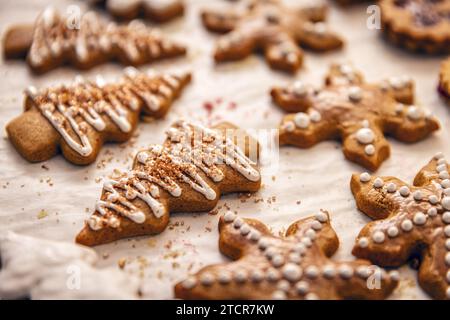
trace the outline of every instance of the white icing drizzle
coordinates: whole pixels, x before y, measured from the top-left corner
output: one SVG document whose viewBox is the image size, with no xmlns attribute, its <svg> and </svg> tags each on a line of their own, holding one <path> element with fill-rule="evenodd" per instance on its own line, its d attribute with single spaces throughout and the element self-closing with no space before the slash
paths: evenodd
<svg viewBox="0 0 450 320">
<path fill-rule="evenodd" d="M 50 88 L 39 91 L 32 86 L 25 91 L 26 95 L 58 132 L 67 145 L 79 154 L 86 157 L 92 153 L 93 149 L 88 134 L 89 126 L 99 132 L 104 131 L 107 125 L 106 118 L 110 119 L 122 132 L 129 132 L 133 129 L 129 119 L 132 113 L 139 113 L 142 106 L 149 107 L 146 97 L 151 96 L 158 100 L 162 98 L 158 91 L 153 92 L 151 88 L 170 85 L 170 91 L 178 90 L 181 85 L 180 79 L 174 76 L 165 76 L 157 75 L 150 77 L 144 74 L 137 73 L 132 77 L 128 76 L 118 83 L 102 85 L 99 81 L 94 83 L 78 79 L 71 87 L 63 86 Z M 170 77 L 170 84 L 166 79 Z"/>
<path fill-rule="evenodd" d="M 248 180 L 257 181 L 260 176 L 258 171 L 253 168 L 254 163 L 242 153 L 239 147 L 216 130 L 212 130 L 182 121 L 178 121 L 166 134 L 172 143 L 164 148 L 159 145 L 152 146 L 147 150 L 139 152 L 136 157 L 137 161 L 136 167 L 131 172 L 105 182 L 104 187 L 104 195 L 101 200 L 97 202 L 96 211 L 88 221 L 88 225 L 94 230 L 98 230 L 106 226 L 115 227 L 119 225 L 112 225 L 110 217 L 119 214 L 137 223 L 143 223 L 146 219 L 145 214 L 134 205 L 133 200 L 137 198 L 142 200 L 148 205 L 155 217 L 160 218 L 167 212 L 168 208 L 161 202 L 159 188 L 165 189 L 172 197 L 180 197 L 182 193 L 180 182 L 187 184 L 193 190 L 202 194 L 207 200 L 214 200 L 218 196 L 210 181 L 204 178 L 200 173 L 201 172 L 215 182 L 220 182 L 225 178 L 225 174 L 218 165 L 225 164 L 238 172 Z M 239 218 L 229 212 L 225 219 L 233 222 L 236 228 L 241 228 L 241 234 L 246 237 L 251 233 L 256 242 L 259 235 L 255 232 Z M 175 143 L 173 137 L 177 137 Z"/>
</svg>

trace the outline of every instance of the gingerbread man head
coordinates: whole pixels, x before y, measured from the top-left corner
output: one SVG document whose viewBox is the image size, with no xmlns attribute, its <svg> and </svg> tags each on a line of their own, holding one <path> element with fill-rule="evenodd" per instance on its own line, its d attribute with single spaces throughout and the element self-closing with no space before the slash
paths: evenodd
<svg viewBox="0 0 450 320">
<path fill-rule="evenodd" d="M 334 33 L 328 30 L 324 22 L 327 8 L 323 5 L 312 5 L 308 7 L 286 7 L 281 0 L 266 0 L 260 1 L 248 0 L 236 10 L 222 11 L 205 10 L 202 14 L 203 23 L 207 29 L 215 32 L 226 33 L 218 42 L 215 50 L 214 57 L 217 62 L 243 59 L 255 51 L 263 51 L 267 61 L 272 68 L 289 72 L 295 72 L 301 67 L 303 59 L 303 53 L 297 44 L 318 51 L 324 51 L 336 49 L 342 47 L 343 41 Z"/>
<path fill-rule="evenodd" d="M 353 251 L 357 257 L 368 259 L 382 266 L 396 267 L 405 263 L 413 256 L 420 256 L 421 262 L 418 276 L 421 287 L 433 297 L 439 299 L 450 299 L 450 167 L 442 154 L 437 154 L 415 177 L 413 186 L 393 177 L 375 177 L 366 173 L 352 175 L 351 186 L 358 208 L 370 217 L 377 220 L 366 225 L 360 233 Z"/>
<path fill-rule="evenodd" d="M 432 132 L 439 128 L 439 121 L 425 109 L 412 105 L 414 100 L 412 81 L 404 77 L 390 79 L 377 84 L 368 84 L 364 82 L 362 74 L 349 65 L 335 65 L 331 66 L 329 73 L 326 77 L 324 87 L 317 90 L 301 82 L 296 82 L 287 88 L 275 87 L 271 92 L 274 102 L 283 109 L 289 112 L 297 112 L 289 114 L 284 117 L 280 126 L 280 144 L 297 146 L 303 148 L 308 148 L 324 140 L 337 139 L 342 141 L 344 154 L 346 158 L 371 170 L 376 170 L 390 154 L 390 147 L 385 137 L 385 133 L 403 142 L 416 142 L 426 137 Z"/>
<path fill-rule="evenodd" d="M 207 266 L 175 287 L 175 297 L 186 299 L 352 299 L 380 299 L 389 295 L 396 286 L 398 273 L 389 274 L 371 265 L 366 261 L 360 260 L 349 262 L 337 262 L 329 259 L 338 249 L 339 241 L 329 222 L 329 215 L 325 212 L 321 212 L 315 216 L 297 221 L 288 228 L 286 236 L 281 238 L 274 236 L 264 224 L 256 220 L 239 218 L 231 211 L 220 218 L 219 227 L 220 236 L 219 245 L 221 252 L 236 261 L 229 263 Z M 379 276 L 379 286 L 373 286 L 370 281 Z"/>
</svg>

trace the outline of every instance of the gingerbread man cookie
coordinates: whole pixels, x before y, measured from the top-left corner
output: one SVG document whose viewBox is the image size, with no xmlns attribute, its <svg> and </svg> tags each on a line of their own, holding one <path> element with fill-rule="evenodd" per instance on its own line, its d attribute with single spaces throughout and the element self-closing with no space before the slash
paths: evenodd
<svg viewBox="0 0 450 320">
<path fill-rule="evenodd" d="M 20 154 L 30 162 L 38 162 L 48 160 L 60 151 L 68 161 L 80 165 L 91 164 L 96 158 L 104 142 L 122 142 L 131 138 L 142 113 L 155 118 L 160 118 L 165 115 L 173 102 L 180 94 L 184 87 L 190 82 L 191 76 L 187 73 L 181 75 L 142 73 L 129 66 L 125 71 L 125 77 L 119 82 L 106 84 L 102 78 L 98 77 L 96 82 L 87 81 L 82 78 L 77 78 L 74 84 L 69 86 L 64 85 L 40 90 L 30 86 L 25 92 L 25 112 L 10 122 L 6 128 L 9 139 Z"/>
<path fill-rule="evenodd" d="M 274 236 L 264 224 L 255 219 L 241 219 L 231 211 L 220 218 L 219 227 L 220 236 L 219 247 L 221 252 L 235 261 L 234 262 L 207 266 L 175 286 L 175 294 L 177 298 L 188 299 L 363 299 L 382 299 L 388 296 L 397 285 L 398 273 L 394 272 L 389 274 L 366 261 L 336 262 L 329 258 L 338 250 L 339 240 L 330 224 L 328 214 L 322 211 L 314 217 L 305 218 L 292 224 L 282 238 Z M 379 281 L 378 286 L 374 285 L 373 281 Z"/>
<path fill-rule="evenodd" d="M 283 109 L 289 112 L 296 112 L 285 116 L 280 126 L 280 144 L 297 146 L 303 148 L 308 148 L 324 140 L 340 138 L 343 142 L 343 151 L 346 158 L 363 166 L 370 170 L 376 170 L 390 154 L 390 147 L 384 136 L 385 133 L 403 142 L 416 142 L 430 135 L 430 133 L 439 129 L 439 122 L 430 112 L 420 107 L 411 104 L 414 102 L 413 84 L 411 80 L 405 77 L 392 78 L 377 84 L 368 84 L 364 82 L 362 74 L 349 65 L 335 65 L 331 66 L 322 89 L 317 90 L 299 81 L 286 88 L 276 87 L 271 92 L 274 102 Z"/>
<path fill-rule="evenodd" d="M 149 19 L 156 22 L 165 22 L 184 14 L 184 6 L 183 1 L 179 0 L 89 0 L 90 2 L 104 6 L 114 16 L 119 19 L 130 20 L 136 18 L 142 14 Z"/>
<path fill-rule="evenodd" d="M 86 13 L 77 20 L 70 16 L 62 16 L 50 6 L 38 16 L 34 26 L 26 25 L 13 26 L 7 32 L 4 39 L 4 53 L 6 58 L 21 58 L 25 56 L 30 67 L 35 73 L 43 73 L 64 64 L 70 64 L 80 69 L 87 69 L 107 61 L 117 60 L 126 65 L 131 65 L 135 66 L 161 59 L 183 55 L 187 52 L 185 47 L 166 39 L 158 30 L 149 28 L 139 21 L 133 21 L 126 25 L 117 25 L 103 20 L 93 12 Z"/>
<path fill-rule="evenodd" d="M 353 175 L 351 181 L 351 188 L 358 207 L 363 213 L 376 220 L 366 225 L 359 234 L 353 252 L 355 256 L 367 259 L 382 266 L 396 267 L 406 263 L 409 258 L 418 255 L 421 259 L 421 263 L 418 276 L 421 287 L 435 299 L 450 299 L 450 166 L 440 152 L 416 175 L 412 186 L 394 177 L 376 177 L 366 173 Z"/>
<path fill-rule="evenodd" d="M 450 53 L 450 0 L 380 0 L 379 5 L 381 9 L 381 20 L 383 32 L 390 41 L 409 50 L 415 51 L 419 51 L 432 54 L 441 53 Z"/>
<path fill-rule="evenodd" d="M 446 101 L 446 102 L 450 104 L 450 58 L 448 58 L 442 62 L 441 67 L 439 81 L 439 85 L 438 90 L 442 96 L 443 96 Z"/>
<path fill-rule="evenodd" d="M 0 235 L 0 256 L 2 263 L 0 271 L 0 299 L 18 299 L 29 298 L 38 300 L 49 299 L 135 299 L 139 298 L 139 282 L 137 278 L 126 274 L 115 268 L 99 268 L 97 265 L 100 259 L 96 253 L 91 249 L 74 244 L 36 238 L 9 232 L 7 233 Z"/>
<path fill-rule="evenodd" d="M 343 41 L 334 33 L 329 30 L 323 22 L 327 13 L 324 5 L 305 7 L 286 7 L 281 0 L 248 0 L 237 9 L 226 11 L 219 11 L 205 10 L 202 14 L 203 25 L 212 32 L 228 33 L 218 41 L 214 55 L 216 62 L 235 60 L 240 60 L 248 56 L 254 51 L 263 51 L 268 63 L 272 68 L 294 73 L 301 67 L 303 59 L 303 53 L 297 44 L 318 51 L 327 51 L 342 47 Z"/>
<path fill-rule="evenodd" d="M 212 210 L 216 206 L 221 194 L 233 192 L 256 192 L 261 186 L 261 177 L 256 165 L 248 156 L 257 157 L 258 143 L 232 125 L 226 123 L 213 129 L 209 129 L 183 121 L 178 121 L 167 132 L 168 137 L 164 145 L 155 145 L 137 154 L 131 171 L 112 178 L 105 181 L 101 198 L 97 203 L 95 211 L 87 221 L 85 226 L 76 239 L 78 243 L 91 246 L 109 242 L 128 237 L 161 233 L 166 228 L 170 213 L 179 212 L 200 212 Z"/>
</svg>

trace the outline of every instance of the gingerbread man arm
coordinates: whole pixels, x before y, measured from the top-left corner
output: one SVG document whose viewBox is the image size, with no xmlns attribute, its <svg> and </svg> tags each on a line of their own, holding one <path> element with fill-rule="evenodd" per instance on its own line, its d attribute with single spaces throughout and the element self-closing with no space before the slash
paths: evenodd
<svg viewBox="0 0 450 320">
<path fill-rule="evenodd" d="M 103 85 L 101 81 L 94 84 L 83 80 L 68 88 L 63 87 L 51 88 L 39 92 L 36 88 L 31 87 L 26 91 L 25 112 L 7 125 L 6 129 L 11 142 L 22 156 L 33 163 L 48 160 L 60 150 L 67 159 L 75 164 L 84 165 L 94 162 L 104 142 L 119 142 L 128 140 L 137 126 L 140 112 L 159 119 L 164 116 L 173 102 L 190 81 L 190 74 L 174 75 L 153 75 L 149 76 L 139 73 L 133 69 L 126 69 L 128 74 L 122 82 Z"/>
<path fill-rule="evenodd" d="M 203 10 L 201 14 L 202 24 L 210 31 L 220 33 L 227 33 L 235 29 L 237 24 L 242 16 L 242 11 L 240 10 L 226 9 L 228 10 L 217 10 L 209 9 L 207 10 Z"/>
<path fill-rule="evenodd" d="M 302 27 L 296 30 L 296 38 L 299 43 L 303 46 L 310 49 L 317 51 L 322 52 L 339 49 L 344 45 L 342 38 L 332 31 L 328 30 L 327 26 L 322 22 L 317 23 L 304 23 Z"/>
<path fill-rule="evenodd" d="M 10 59 L 25 58 L 31 46 L 33 39 L 33 35 L 34 25 L 18 25 L 16 26 L 11 26 L 7 31 L 4 37 L 3 43 L 4 53 L 5 58 Z"/>
<path fill-rule="evenodd" d="M 325 77 L 325 81 L 324 82 L 325 86 L 350 85 L 360 85 L 365 82 L 363 74 L 352 66 L 348 64 L 339 64 L 335 63 L 330 65 L 328 72 Z"/>
<path fill-rule="evenodd" d="M 95 211 L 88 220 L 84 228 L 77 237 L 76 242 L 91 246 L 113 241 L 122 238 L 147 234 L 161 233 L 167 225 L 170 213 L 181 212 L 205 212 L 213 209 L 222 194 L 233 192 L 254 192 L 259 189 L 261 182 L 260 175 L 255 163 L 250 160 L 245 153 L 246 147 L 241 149 L 235 144 L 233 139 L 221 133 L 226 128 L 234 132 L 236 128 L 230 125 L 222 125 L 217 129 L 208 129 L 179 120 L 168 131 L 168 139 L 163 147 L 156 145 L 137 154 L 131 171 L 105 181 L 101 197 L 97 203 Z M 250 143 L 250 139 L 245 139 L 246 143 Z"/>
<path fill-rule="evenodd" d="M 336 235 L 329 223 L 329 215 L 323 211 L 314 217 L 303 219 L 293 224 L 288 230 L 285 238 L 274 237 L 263 224 L 251 219 L 241 219 L 231 212 L 227 212 L 220 220 L 220 250 L 237 261 L 217 265 L 207 266 L 174 287 L 176 297 L 187 299 L 303 299 L 384 298 L 395 288 L 397 281 L 394 277 L 384 274 L 380 281 L 381 285 L 374 289 L 366 284 L 372 273 L 369 263 L 365 260 L 346 263 L 336 263 L 328 259 L 337 249 L 339 243 Z"/>
</svg>

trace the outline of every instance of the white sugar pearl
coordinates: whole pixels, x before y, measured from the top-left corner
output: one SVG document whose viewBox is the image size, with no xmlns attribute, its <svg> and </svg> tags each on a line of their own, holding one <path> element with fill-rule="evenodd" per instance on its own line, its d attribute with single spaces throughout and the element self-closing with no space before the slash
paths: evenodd
<svg viewBox="0 0 450 320">
<path fill-rule="evenodd" d="M 272 299 L 277 300 L 283 300 L 287 299 L 287 297 L 286 293 L 280 290 L 275 291 L 272 295 Z"/>
<path fill-rule="evenodd" d="M 318 300 L 319 298 L 316 294 L 312 293 L 308 293 L 305 297 L 306 300 Z"/>
<path fill-rule="evenodd" d="M 363 183 L 370 181 L 371 177 L 371 175 L 369 173 L 365 172 L 361 174 L 360 177 L 360 182 L 365 182 Z"/>
<path fill-rule="evenodd" d="M 213 275 L 209 273 L 204 273 L 200 278 L 200 283 L 205 286 L 211 286 L 214 282 L 215 279 Z"/>
<path fill-rule="evenodd" d="M 311 225 L 312 229 L 317 231 L 322 229 L 322 224 L 318 221 L 313 221 L 313 223 Z"/>
<path fill-rule="evenodd" d="M 450 188 L 450 179 L 446 179 L 441 182 L 441 186 L 444 188 Z"/>
<path fill-rule="evenodd" d="M 353 86 L 349 88 L 348 96 L 351 101 L 353 102 L 357 102 L 361 101 L 362 97 L 362 92 L 361 88 L 354 86 Z"/>
<path fill-rule="evenodd" d="M 288 257 L 289 261 L 293 263 L 296 263 L 297 264 L 301 262 L 302 258 L 301 258 L 300 254 L 296 253 L 290 253 Z"/>
<path fill-rule="evenodd" d="M 413 198 L 417 201 L 418 201 L 422 200 L 423 196 L 422 192 L 419 190 L 415 191 L 413 194 Z"/>
<path fill-rule="evenodd" d="M 363 120 L 361 123 L 362 127 L 365 128 L 369 128 L 370 124 L 368 120 Z"/>
<path fill-rule="evenodd" d="M 399 233 L 399 231 L 397 227 L 393 226 L 392 226 L 388 228 L 387 232 L 388 236 L 392 238 L 397 236 Z"/>
<path fill-rule="evenodd" d="M 370 144 L 368 145 L 366 145 L 364 149 L 365 153 L 366 154 L 370 156 L 374 155 L 376 150 L 375 149 L 374 145 Z"/>
<path fill-rule="evenodd" d="M 422 225 L 426 223 L 427 217 L 426 215 L 421 212 L 419 212 L 415 214 L 413 219 L 413 223 L 417 225 Z"/>
<path fill-rule="evenodd" d="M 314 240 L 316 237 L 316 232 L 312 229 L 308 229 L 305 233 L 306 236 L 312 240 Z"/>
<path fill-rule="evenodd" d="M 312 243 L 312 240 L 311 239 L 307 237 L 303 237 L 301 240 L 301 244 L 302 243 L 307 247 L 311 247 Z"/>
<path fill-rule="evenodd" d="M 241 236 L 242 235 L 244 236 L 250 233 L 251 229 L 249 225 L 248 224 L 244 224 L 240 229 Z"/>
<path fill-rule="evenodd" d="M 259 241 L 261 237 L 261 233 L 260 232 L 256 230 L 252 230 L 249 237 L 251 239 L 249 240 L 255 241 Z"/>
<path fill-rule="evenodd" d="M 277 249 L 274 247 L 267 247 L 265 251 L 265 253 L 264 253 L 267 258 L 272 259 L 277 253 Z"/>
<path fill-rule="evenodd" d="M 258 247 L 263 250 L 264 250 L 269 246 L 270 242 L 267 238 L 262 238 L 258 240 Z"/>
<path fill-rule="evenodd" d="M 407 116 L 412 120 L 419 120 L 423 117 L 423 113 L 421 109 L 416 106 L 409 106 L 407 110 Z"/>
<path fill-rule="evenodd" d="M 350 266 L 346 265 L 341 265 L 339 268 L 339 275 L 344 279 L 350 279 L 353 275 L 353 270 Z"/>
<path fill-rule="evenodd" d="M 447 252 L 445 256 L 445 262 L 447 266 L 450 266 L 450 252 Z"/>
<path fill-rule="evenodd" d="M 409 188 L 406 186 L 402 186 L 401 188 L 400 186 L 399 192 L 401 196 L 405 197 L 409 196 L 410 192 Z"/>
<path fill-rule="evenodd" d="M 240 218 L 236 218 L 233 223 L 233 226 L 238 229 L 244 224 L 244 221 Z"/>
<path fill-rule="evenodd" d="M 430 208 L 427 211 L 428 216 L 433 217 L 435 217 L 437 214 L 437 209 L 434 207 Z"/>
<path fill-rule="evenodd" d="M 269 269 L 267 272 L 267 280 L 273 282 L 279 280 L 280 276 L 279 272 L 275 269 Z"/>
<path fill-rule="evenodd" d="M 343 64 L 339 66 L 339 70 L 342 74 L 346 75 L 354 73 L 354 71 L 353 67 L 347 64 Z"/>
<path fill-rule="evenodd" d="M 277 289 L 285 292 L 288 292 L 290 288 L 290 283 L 288 281 L 284 280 L 280 280 L 277 284 Z"/>
<path fill-rule="evenodd" d="M 304 83 L 300 81 L 297 81 L 293 83 L 292 87 L 292 91 L 295 95 L 299 97 L 303 97 L 306 96 L 307 92 L 307 88 L 305 84 Z"/>
<path fill-rule="evenodd" d="M 306 251 L 306 246 L 302 243 L 297 243 L 294 247 L 294 249 L 293 247 L 294 252 L 301 254 L 305 253 Z"/>
<path fill-rule="evenodd" d="M 284 258 L 280 255 L 275 255 L 272 259 L 272 265 L 275 267 L 279 267 L 283 265 L 284 263 Z"/>
<path fill-rule="evenodd" d="M 319 274 L 319 270 L 316 266 L 310 265 L 312 266 L 308 266 L 305 270 L 305 276 L 311 279 L 315 279 Z"/>
<path fill-rule="evenodd" d="M 384 185 L 384 181 L 380 178 L 376 178 L 373 185 L 376 188 L 380 188 Z"/>
<path fill-rule="evenodd" d="M 326 213 L 322 212 L 318 212 L 320 213 L 316 213 L 315 217 L 319 222 L 324 223 L 328 221 L 328 217 Z"/>
<path fill-rule="evenodd" d="M 450 226 L 446 226 L 444 229 L 444 234 L 447 236 L 445 237 L 449 237 L 450 239 Z"/>
<path fill-rule="evenodd" d="M 393 270 L 388 273 L 388 274 L 390 278 L 394 281 L 399 281 L 400 279 L 400 273 L 398 271 L 394 270 Z"/>
<path fill-rule="evenodd" d="M 258 270 L 254 270 L 251 274 L 252 275 L 250 277 L 252 281 L 256 283 L 260 282 L 264 279 L 264 275 L 262 271 Z"/>
<path fill-rule="evenodd" d="M 397 188 L 396 184 L 391 182 L 391 184 L 390 182 L 387 186 L 387 191 L 390 193 L 394 193 L 397 189 Z"/>
<path fill-rule="evenodd" d="M 438 203 L 439 201 L 438 197 L 435 195 L 430 195 L 429 198 L 429 202 L 434 205 Z"/>
<path fill-rule="evenodd" d="M 182 282 L 182 287 L 185 289 L 189 290 L 193 288 L 197 285 L 197 281 L 194 277 L 190 277 L 188 278 Z"/>
<path fill-rule="evenodd" d="M 364 248 L 368 247 L 369 243 L 369 241 L 367 237 L 361 237 L 358 241 L 358 245 L 359 247 Z"/>
<path fill-rule="evenodd" d="M 442 216 L 442 219 L 444 223 L 449 224 L 450 224 L 450 211 L 445 212 Z"/>
<path fill-rule="evenodd" d="M 445 188 L 447 189 L 444 189 L 443 193 L 445 194 L 443 195 L 450 196 L 450 188 Z"/>
<path fill-rule="evenodd" d="M 444 158 L 444 154 L 441 152 L 439 152 L 435 154 L 434 158 L 435 160 L 439 160 L 443 158 Z"/>
<path fill-rule="evenodd" d="M 236 218 L 236 214 L 235 214 L 231 211 L 229 211 L 225 213 L 224 217 L 224 221 L 229 223 L 234 221 Z"/>
<path fill-rule="evenodd" d="M 450 178 L 450 176 L 449 172 L 445 171 L 443 171 L 439 173 L 439 178 L 443 180 L 448 179 Z"/>
<path fill-rule="evenodd" d="M 443 198 L 441 202 L 442 207 L 447 210 L 450 210 L 450 197 L 447 196 Z"/>
<path fill-rule="evenodd" d="M 383 243 L 385 239 L 385 236 L 383 232 L 381 231 L 376 231 L 372 236 L 373 241 L 376 243 Z"/>
<path fill-rule="evenodd" d="M 403 219 L 401 226 L 403 231 L 411 231 L 413 227 L 413 225 L 411 221 L 412 220 L 406 219 L 404 221 Z"/>
<path fill-rule="evenodd" d="M 366 266 L 361 266 L 357 268 L 356 272 L 358 276 L 364 279 L 367 279 L 370 275 L 370 269 Z"/>
<path fill-rule="evenodd" d="M 301 278 L 302 274 L 302 269 L 295 264 L 293 263 L 288 263 L 282 268 L 282 272 L 285 279 L 292 282 L 297 281 Z"/>
<path fill-rule="evenodd" d="M 297 127 L 303 129 L 305 129 L 309 127 L 310 123 L 310 119 L 307 113 L 299 112 L 294 117 L 294 121 Z"/>
<path fill-rule="evenodd" d="M 236 282 L 241 283 L 245 282 L 247 279 L 247 273 L 246 271 L 241 269 L 242 270 L 237 270 L 235 274 L 234 273 L 234 278 Z"/>
<path fill-rule="evenodd" d="M 295 129 L 295 123 L 293 121 L 289 121 L 285 123 L 284 123 L 282 127 L 282 129 L 283 129 L 288 132 L 293 132 Z"/>
<path fill-rule="evenodd" d="M 299 281 L 295 286 L 296 289 L 298 293 L 303 295 L 307 293 L 309 290 L 309 286 L 308 282 L 304 281 Z"/>
<path fill-rule="evenodd" d="M 450 239 L 446 239 L 445 245 L 446 249 L 446 250 L 450 251 Z"/>
<path fill-rule="evenodd" d="M 229 273 L 225 272 L 218 274 L 218 282 L 222 284 L 227 284 L 231 282 L 231 275 Z"/>
<path fill-rule="evenodd" d="M 447 170 L 447 166 L 444 164 L 440 164 L 442 165 L 438 165 L 436 168 L 436 169 L 438 173 L 441 172 L 445 171 Z"/>
<path fill-rule="evenodd" d="M 442 159 L 437 160 L 437 165 L 440 165 L 447 164 L 447 162 L 444 158 L 440 158 Z"/>
<path fill-rule="evenodd" d="M 369 144 L 373 142 L 375 137 L 374 133 L 371 129 L 367 128 L 362 128 L 357 131 L 356 136 L 357 141 L 363 144 Z"/>
<path fill-rule="evenodd" d="M 321 121 L 322 117 L 320 113 L 319 112 L 315 110 L 311 110 L 309 114 L 310 118 L 312 122 L 316 122 L 316 123 Z"/>
<path fill-rule="evenodd" d="M 333 278 L 336 274 L 336 268 L 332 265 L 325 265 L 327 266 L 323 267 L 322 272 L 325 278 L 329 279 Z"/>
</svg>

